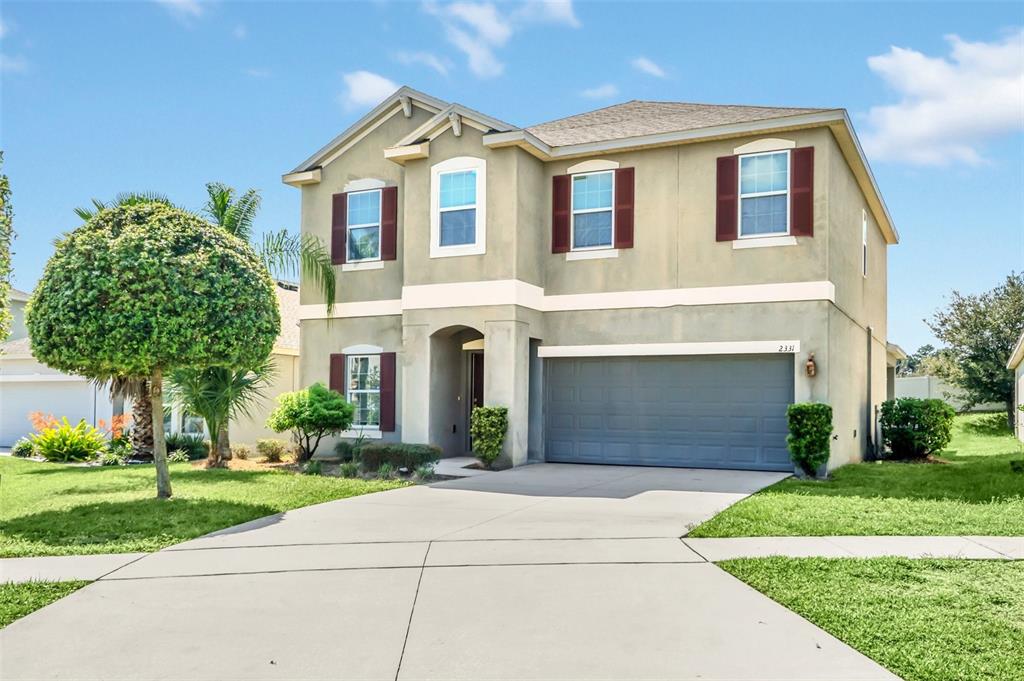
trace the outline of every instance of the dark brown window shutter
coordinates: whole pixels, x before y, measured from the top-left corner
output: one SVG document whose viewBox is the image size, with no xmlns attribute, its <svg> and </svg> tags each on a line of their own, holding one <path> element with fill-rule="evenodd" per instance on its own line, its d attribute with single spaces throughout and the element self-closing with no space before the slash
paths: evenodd
<svg viewBox="0 0 1024 681">
<path fill-rule="evenodd" d="M 392 352 L 380 354 L 380 430 L 384 432 L 393 432 L 395 428 L 396 398 L 396 353 Z"/>
<path fill-rule="evenodd" d="M 345 395 L 346 371 L 346 355 L 338 353 L 330 355 L 329 381 L 329 389 Z"/>
<path fill-rule="evenodd" d="M 614 247 L 619 249 L 632 248 L 634 244 L 634 174 L 634 167 L 616 169 L 615 176 L 614 217 L 615 221 Z"/>
<path fill-rule="evenodd" d="M 791 150 L 790 204 L 790 234 L 794 236 L 813 236 L 813 203 L 814 147 L 802 147 Z"/>
<path fill-rule="evenodd" d="M 386 187 L 381 190 L 381 202 L 380 255 L 382 260 L 396 260 L 397 254 L 397 221 L 398 187 Z"/>
<path fill-rule="evenodd" d="M 333 264 L 342 264 L 346 263 L 347 249 L 347 193 L 333 194 L 332 201 L 331 255 Z"/>
<path fill-rule="evenodd" d="M 570 231 L 571 227 L 571 175 L 558 175 L 553 177 L 552 194 L 552 253 L 561 253 L 568 252 L 571 247 Z"/>
<path fill-rule="evenodd" d="M 737 239 L 738 201 L 738 156 L 726 156 L 717 158 L 716 241 L 731 241 Z"/>
</svg>

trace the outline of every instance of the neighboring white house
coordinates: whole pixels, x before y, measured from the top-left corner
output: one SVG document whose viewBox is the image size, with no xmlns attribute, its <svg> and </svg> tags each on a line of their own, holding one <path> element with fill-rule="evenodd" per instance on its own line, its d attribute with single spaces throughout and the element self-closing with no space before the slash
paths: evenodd
<svg viewBox="0 0 1024 681">
<path fill-rule="evenodd" d="M 933 376 L 907 376 L 895 378 L 895 397 L 934 398 L 941 399 L 947 402 L 958 412 L 962 411 L 966 402 L 960 390 L 939 377 Z M 986 403 L 977 405 L 966 411 L 977 412 L 1003 411 L 1006 406 L 998 403 Z"/>
<path fill-rule="evenodd" d="M 8 340 L 0 346 L 0 447 L 10 447 L 15 441 L 33 431 L 28 414 L 38 411 L 58 417 L 67 417 L 72 424 L 83 420 L 96 427 L 101 419 L 109 424 L 113 414 L 122 412 L 122 404 L 111 400 L 107 391 L 94 385 L 83 377 L 59 372 L 37 361 L 32 357 L 24 316 L 29 294 L 12 288 L 10 302 L 13 317 L 11 334 Z"/>
<path fill-rule="evenodd" d="M 1017 408 L 1015 421 L 1016 425 L 1016 431 L 1017 437 L 1024 442 L 1024 414 L 1021 410 L 1024 405 L 1024 334 L 1023 332 L 1012 352 L 1007 365 L 1008 368 L 1014 371 L 1014 403 Z"/>
<path fill-rule="evenodd" d="M 32 356 L 23 316 L 29 293 L 12 289 L 10 298 L 13 317 L 11 336 L 0 347 L 0 447 L 9 447 L 20 438 L 34 431 L 28 415 L 37 411 L 76 423 L 83 420 L 97 427 L 101 420 L 109 425 L 113 415 L 131 410 L 121 399 L 112 400 L 107 390 L 97 387 L 84 377 L 59 372 L 39 362 Z M 264 424 L 280 393 L 298 389 L 299 338 L 298 321 L 299 294 L 296 286 L 279 282 L 276 291 L 283 327 L 272 352 L 275 369 L 275 376 L 264 398 L 253 408 L 251 417 L 238 419 L 231 423 L 229 433 L 233 442 L 252 444 L 259 438 L 280 436 L 267 429 Z M 206 433 L 202 420 L 174 406 L 166 421 L 167 432 Z"/>
</svg>

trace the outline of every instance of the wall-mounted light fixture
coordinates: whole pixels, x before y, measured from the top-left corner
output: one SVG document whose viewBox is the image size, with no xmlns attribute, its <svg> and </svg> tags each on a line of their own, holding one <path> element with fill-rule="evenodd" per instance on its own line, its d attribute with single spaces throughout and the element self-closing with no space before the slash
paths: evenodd
<svg viewBox="0 0 1024 681">
<path fill-rule="evenodd" d="M 806 375 L 809 377 L 815 377 L 817 369 L 816 364 L 814 357 L 814 353 L 810 353 L 807 360 L 805 365 Z"/>
</svg>

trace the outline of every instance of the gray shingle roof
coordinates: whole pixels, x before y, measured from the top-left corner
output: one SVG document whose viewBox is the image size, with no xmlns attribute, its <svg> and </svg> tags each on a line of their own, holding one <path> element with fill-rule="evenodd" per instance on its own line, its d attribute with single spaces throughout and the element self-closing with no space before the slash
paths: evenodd
<svg viewBox="0 0 1024 681">
<path fill-rule="evenodd" d="M 281 331 L 274 346 L 294 349 L 298 350 L 300 346 L 299 331 L 299 293 L 297 288 L 293 290 L 291 286 L 278 283 L 275 289 L 278 301 L 281 319 Z"/>
<path fill-rule="evenodd" d="M 827 109 L 718 105 L 633 100 L 628 102 L 528 127 L 527 131 L 552 147 L 607 141 L 654 134 L 686 131 L 722 125 L 756 121 L 827 111 Z"/>
</svg>

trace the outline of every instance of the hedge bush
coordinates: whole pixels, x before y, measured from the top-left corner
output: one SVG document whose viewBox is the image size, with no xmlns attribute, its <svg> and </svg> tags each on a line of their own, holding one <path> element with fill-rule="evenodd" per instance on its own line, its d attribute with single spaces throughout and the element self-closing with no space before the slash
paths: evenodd
<svg viewBox="0 0 1024 681">
<path fill-rule="evenodd" d="M 908 398 L 889 400 L 882 404 L 881 413 L 881 422 L 883 443 L 889 449 L 889 457 L 900 459 L 922 459 L 939 452 L 948 445 L 952 437 L 952 427 L 955 415 L 954 409 L 941 399 Z"/>
<path fill-rule="evenodd" d="M 830 449 L 830 440 L 833 430 L 831 405 L 822 403 L 794 403 L 787 408 L 787 416 L 789 432 L 786 439 L 791 459 L 809 476 L 815 476 L 819 468 L 828 461 Z"/>
<path fill-rule="evenodd" d="M 32 457 L 35 452 L 32 442 L 28 439 L 23 437 L 16 441 L 12 447 L 11 452 L 12 456 L 25 458 Z"/>
<path fill-rule="evenodd" d="M 394 468 L 405 468 L 412 470 L 421 466 L 435 463 L 440 459 L 442 452 L 438 447 L 425 444 L 415 444 L 377 442 L 363 445 L 359 450 L 359 458 L 364 468 L 368 471 L 377 471 L 383 463 L 389 464 Z"/>
<path fill-rule="evenodd" d="M 253 458 L 253 449 L 250 445 L 244 444 L 231 444 L 230 449 L 232 458 L 240 460 L 248 460 Z"/>
<path fill-rule="evenodd" d="M 486 467 L 490 467 L 501 454 L 505 437 L 508 427 L 508 409 L 504 407 L 485 407 L 475 407 L 471 413 L 471 422 L 470 431 L 474 453 Z"/>
<path fill-rule="evenodd" d="M 190 460 L 198 460 L 207 458 L 209 450 L 209 446 L 206 440 L 202 436 L 197 434 L 174 433 L 166 435 L 165 439 L 167 451 L 178 450 L 186 452 Z"/>
<path fill-rule="evenodd" d="M 359 450 L 367 443 L 361 438 L 353 440 L 345 439 L 337 442 L 334 448 L 335 454 L 339 457 L 342 462 L 358 461 Z"/>
</svg>

